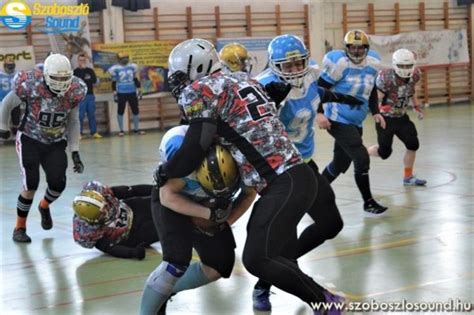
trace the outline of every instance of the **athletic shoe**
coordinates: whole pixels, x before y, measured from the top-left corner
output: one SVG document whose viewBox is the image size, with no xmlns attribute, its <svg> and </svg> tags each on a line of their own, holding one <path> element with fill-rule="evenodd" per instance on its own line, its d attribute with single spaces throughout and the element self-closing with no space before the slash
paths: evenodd
<svg viewBox="0 0 474 315">
<path fill-rule="evenodd" d="M 144 135 L 145 133 L 145 131 L 141 130 L 134 130 L 134 134 L 139 135 Z"/>
<path fill-rule="evenodd" d="M 26 234 L 26 228 L 20 228 L 16 229 L 16 227 L 13 232 L 13 236 L 12 239 L 16 242 L 25 243 L 29 243 L 31 242 L 31 238 Z"/>
<path fill-rule="evenodd" d="M 314 311 L 313 315 L 341 315 L 344 307 L 343 304 L 345 302 L 345 298 L 332 293 L 324 289 L 323 293 L 325 300 L 326 303 L 331 303 L 333 305 L 329 306 L 328 304 L 325 305 L 330 307 L 327 309 L 323 307 L 322 306 L 320 310 L 314 310 Z"/>
<path fill-rule="evenodd" d="M 48 230 L 52 228 L 53 227 L 53 223 L 50 212 L 50 208 L 42 208 L 39 204 L 38 208 L 41 215 L 41 225 L 44 230 Z"/>
<path fill-rule="evenodd" d="M 370 200 L 364 203 L 364 210 L 367 215 L 380 215 L 384 213 L 388 208 L 377 203 L 374 199 L 370 199 Z"/>
<path fill-rule="evenodd" d="M 427 182 L 426 180 L 415 178 L 417 177 L 413 175 L 409 177 L 405 177 L 403 180 L 403 184 L 406 186 L 425 186 Z"/>
<path fill-rule="evenodd" d="M 252 294 L 253 302 L 253 309 L 258 311 L 267 312 L 271 311 L 271 304 L 269 299 L 270 291 L 269 289 L 259 288 L 261 287 L 255 287 Z"/>
<path fill-rule="evenodd" d="M 125 135 L 123 131 L 120 131 L 118 134 L 119 137 L 123 137 Z"/>
<path fill-rule="evenodd" d="M 93 134 L 92 137 L 94 139 L 99 139 L 103 137 L 98 133 L 97 132 Z"/>
</svg>

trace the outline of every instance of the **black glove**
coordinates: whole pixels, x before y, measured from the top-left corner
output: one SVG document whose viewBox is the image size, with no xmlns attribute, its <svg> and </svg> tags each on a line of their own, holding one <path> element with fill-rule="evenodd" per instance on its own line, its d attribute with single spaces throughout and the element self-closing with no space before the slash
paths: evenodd
<svg viewBox="0 0 474 315">
<path fill-rule="evenodd" d="M 8 130 L 0 130 L 0 138 L 4 139 L 8 139 L 10 136 L 10 131 Z"/>
<path fill-rule="evenodd" d="M 216 223 L 224 223 L 228 218 L 232 210 L 232 204 L 230 200 L 226 199 L 216 199 L 212 201 L 211 201 L 213 205 L 210 208 L 211 212 L 209 220 Z"/>
<path fill-rule="evenodd" d="M 117 93 L 114 93 L 113 95 L 113 99 L 115 103 L 118 103 L 118 97 Z"/>
<path fill-rule="evenodd" d="M 330 91 L 329 90 L 325 90 L 325 95 L 324 100 L 322 100 L 323 103 L 330 102 L 334 102 L 341 103 L 349 105 L 352 109 L 358 107 L 356 108 L 360 108 L 360 106 L 364 104 L 364 102 L 357 98 L 351 95 L 344 94 Z"/>
<path fill-rule="evenodd" d="M 78 151 L 74 151 L 73 153 L 72 151 L 72 159 L 74 164 L 73 171 L 76 173 L 83 173 L 84 169 L 84 166 L 80 158 L 79 152 Z"/>
<path fill-rule="evenodd" d="M 267 93 L 275 103 L 277 107 L 278 108 L 280 104 L 287 96 L 291 90 L 291 85 L 287 83 L 283 82 L 270 82 L 264 86 L 265 90 Z"/>
<path fill-rule="evenodd" d="M 137 260 L 142 260 L 145 258 L 146 254 L 145 247 L 146 249 L 146 244 L 142 242 L 143 243 L 138 244 L 133 250 L 133 257 L 139 259 Z"/>
<path fill-rule="evenodd" d="M 153 174 L 154 181 L 156 189 L 157 188 L 159 188 L 163 186 L 167 182 L 168 178 L 165 173 L 164 169 L 165 167 L 165 163 L 161 164 L 155 169 L 155 170 Z"/>
</svg>

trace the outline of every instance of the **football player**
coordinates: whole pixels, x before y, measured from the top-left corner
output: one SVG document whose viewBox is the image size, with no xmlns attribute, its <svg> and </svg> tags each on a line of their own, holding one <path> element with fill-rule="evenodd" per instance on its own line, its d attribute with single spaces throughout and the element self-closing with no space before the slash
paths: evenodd
<svg viewBox="0 0 474 315">
<path fill-rule="evenodd" d="M 114 100 L 118 105 L 117 119 L 120 130 L 118 134 L 120 136 L 124 136 L 123 117 L 125 109 L 126 103 L 128 103 L 132 111 L 133 117 L 134 134 L 142 135 L 146 133 L 139 129 L 139 105 L 138 100 L 142 98 L 140 89 L 141 85 L 136 75 L 137 71 L 137 65 L 133 63 L 129 63 L 129 57 L 128 53 L 118 53 L 118 64 L 114 65 L 110 68 L 108 70 L 112 78 L 112 86 L 114 93 Z"/>
<path fill-rule="evenodd" d="M 243 45 L 237 42 L 233 42 L 225 45 L 219 52 L 220 59 L 224 66 L 224 69 L 231 72 L 242 71 L 247 73 L 251 73 L 252 67 L 251 59 L 248 52 L 247 48 Z"/>
<path fill-rule="evenodd" d="M 115 257 L 124 258 L 136 258 L 140 260 L 146 257 L 145 247 L 159 240 L 153 221 L 151 211 L 151 195 L 152 185 L 116 186 L 110 187 L 96 181 L 92 181 L 85 184 L 80 194 L 74 198 L 72 206 L 74 211 L 73 222 L 73 237 L 78 244 L 86 248 L 96 248 Z"/>
<path fill-rule="evenodd" d="M 344 37 L 345 50 L 333 50 L 324 55 L 322 71 L 318 81 L 319 85 L 337 92 L 352 95 L 364 101 L 364 105 L 358 108 L 351 108 L 338 102 L 331 102 L 326 104 L 324 115 L 320 115 L 316 118 L 319 127 L 327 130 L 335 139 L 333 160 L 324 169 L 323 174 L 331 184 L 341 173 L 346 172 L 352 162 L 354 162 L 354 175 L 357 186 L 364 202 L 363 209 L 367 215 L 382 215 L 388 208 L 376 202 L 371 193 L 369 178 L 369 171 L 370 161 L 368 152 L 362 141 L 362 125 L 370 108 L 376 123 L 380 124 L 380 128 L 385 128 L 385 122 L 383 116 L 379 112 L 377 101 L 377 93 L 375 82 L 381 57 L 375 51 L 370 49 L 368 36 L 362 30 L 350 30 Z"/>
<path fill-rule="evenodd" d="M 4 100 L 0 113 L 0 137 L 7 139 L 10 133 L 8 129 L 8 119 L 13 108 L 24 102 L 26 106 L 16 139 L 16 148 L 20 165 L 23 187 L 17 202 L 17 220 L 12 239 L 17 242 L 31 242 L 31 238 L 26 234 L 26 222 L 40 178 L 40 165 L 45 172 L 48 185 L 44 196 L 39 204 L 42 228 L 48 230 L 52 228 L 53 224 L 50 212 L 50 204 L 59 198 L 66 185 L 67 156 L 65 150 L 67 145 L 72 153 L 73 166 L 74 172 L 81 173 L 85 170 L 79 154 L 79 115 L 78 106 L 85 96 L 88 88 L 81 79 L 74 77 L 69 60 L 65 56 L 58 54 L 52 54 L 45 59 L 44 66 L 44 73 L 36 70 L 19 72 L 15 79 L 13 91 L 9 93 Z"/>
<path fill-rule="evenodd" d="M 16 74 L 16 64 L 14 58 L 8 57 L 4 60 L 3 67 L 3 71 L 4 72 L 0 71 L 0 104 L 7 94 L 12 90 L 13 86 L 13 79 Z M 13 135 L 16 135 L 17 129 L 20 122 L 20 118 L 21 114 L 20 106 L 17 106 L 12 110 L 11 115 L 11 122 L 12 128 L 11 128 Z"/>
<path fill-rule="evenodd" d="M 386 122 L 385 130 L 376 123 L 376 129 L 378 137 L 378 145 L 371 146 L 368 150 L 371 156 L 376 156 L 386 159 L 391 155 L 392 151 L 393 138 L 395 134 L 404 144 L 406 148 L 406 152 L 404 158 L 404 173 L 403 184 L 407 186 L 421 186 L 426 185 L 427 181 L 416 177 L 413 173 L 413 168 L 419 143 L 416 127 L 407 114 L 407 107 L 412 101 L 414 110 L 417 114 L 419 120 L 423 119 L 423 109 L 419 106 L 415 88 L 416 83 L 420 80 L 420 70 L 415 67 L 416 62 L 414 53 L 406 49 L 402 48 L 394 52 L 392 56 L 392 68 L 381 70 L 377 77 L 376 83 L 380 101 L 379 109 Z"/>
<path fill-rule="evenodd" d="M 141 301 L 140 314 L 165 314 L 167 298 L 171 295 L 184 290 L 196 288 L 217 280 L 222 277 L 228 278 L 233 268 L 235 256 L 235 241 L 230 226 L 248 209 L 255 198 L 256 192 L 252 188 L 242 186 L 240 195 L 234 196 L 239 188 L 240 178 L 236 164 L 229 152 L 221 146 L 215 145 L 209 149 L 206 157 L 196 171 L 185 177 L 169 179 L 160 189 L 152 189 L 152 209 L 154 222 L 159 234 L 163 252 L 163 262 L 149 275 Z M 183 143 L 188 126 L 184 125 L 170 129 L 164 136 L 160 145 L 160 160 L 163 164 L 174 156 Z M 200 262 L 190 263 L 194 247 L 200 257 Z M 209 216 L 210 207 L 214 208 L 213 215 Z"/>
<path fill-rule="evenodd" d="M 314 120 L 317 115 L 323 115 L 322 103 L 337 101 L 348 106 L 362 105 L 364 103 L 352 96 L 332 92 L 318 86 L 319 68 L 309 59 L 310 54 L 302 40 L 294 35 L 286 34 L 275 37 L 270 43 L 268 49 L 269 67 L 255 78 L 263 85 L 267 87 L 275 82 L 285 82 L 289 84 L 291 89 L 279 108 L 278 114 L 285 127 L 289 137 L 293 142 L 307 164 L 312 170 L 318 181 L 318 192 L 315 200 L 307 212 L 315 222 L 306 228 L 299 237 L 294 260 L 320 245 L 326 240 L 334 238 L 343 228 L 343 222 L 336 204 L 334 192 L 326 179 L 319 172 L 318 166 L 312 158 L 315 151 L 314 134 Z M 254 309 L 260 311 L 271 311 L 271 305 L 269 298 L 271 284 L 263 280 L 259 280 L 255 286 L 253 293 L 253 301 Z M 326 289 L 322 294 L 331 295 Z"/>
</svg>

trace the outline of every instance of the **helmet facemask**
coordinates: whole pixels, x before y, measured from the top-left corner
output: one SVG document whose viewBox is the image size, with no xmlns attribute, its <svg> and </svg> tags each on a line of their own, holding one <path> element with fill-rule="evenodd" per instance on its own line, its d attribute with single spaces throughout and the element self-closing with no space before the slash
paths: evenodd
<svg viewBox="0 0 474 315">
<path fill-rule="evenodd" d="M 106 200 L 104 196 L 98 192 L 93 190 L 83 190 L 80 194 L 74 198 L 73 205 L 73 209 L 76 215 L 80 218 L 91 224 L 98 224 L 103 221 L 105 216 L 106 210 Z"/>
<path fill-rule="evenodd" d="M 65 56 L 58 54 L 52 54 L 45 59 L 43 73 L 46 84 L 52 92 L 59 95 L 63 95 L 69 88 L 71 84 L 73 77 L 73 72 L 69 60 Z"/>
<path fill-rule="evenodd" d="M 347 32 L 344 38 L 344 42 L 345 50 L 346 54 L 351 61 L 356 64 L 359 64 L 363 62 L 367 56 L 370 47 L 369 43 L 369 39 L 367 35 L 364 31 L 360 30 L 352 30 Z"/>
<path fill-rule="evenodd" d="M 303 84 L 304 78 L 309 71 L 308 63 L 309 57 L 307 53 L 303 55 L 298 55 L 294 57 L 288 57 L 283 59 L 271 60 L 270 62 L 270 66 L 273 72 L 290 84 L 294 87 L 300 88 Z"/>
<path fill-rule="evenodd" d="M 5 60 L 3 65 L 4 71 L 5 73 L 10 74 L 14 73 L 16 68 L 16 64 L 15 64 L 14 60 Z"/>
<path fill-rule="evenodd" d="M 191 82 L 188 75 L 185 73 L 181 71 L 177 71 L 175 72 L 169 76 L 168 81 L 169 86 L 171 91 L 171 94 L 178 100 L 180 95 L 186 86 L 190 84 Z"/>
<path fill-rule="evenodd" d="M 411 78 L 413 74 L 415 69 L 415 65 L 416 61 L 413 52 L 403 48 L 394 52 L 392 59 L 392 66 L 396 74 L 401 78 L 407 79 Z"/>
</svg>

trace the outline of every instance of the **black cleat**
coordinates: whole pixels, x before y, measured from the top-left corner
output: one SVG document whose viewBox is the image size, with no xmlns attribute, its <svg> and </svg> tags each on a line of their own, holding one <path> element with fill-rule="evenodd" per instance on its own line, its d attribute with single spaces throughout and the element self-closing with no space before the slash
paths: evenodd
<svg viewBox="0 0 474 315">
<path fill-rule="evenodd" d="M 38 206 L 39 211 L 41 215 L 41 225 L 44 230 L 48 230 L 52 228 L 53 227 L 53 223 L 52 218 L 50 212 L 50 208 L 43 208 L 40 206 Z"/>
<path fill-rule="evenodd" d="M 370 199 L 370 200 L 364 203 L 364 210 L 366 214 L 366 215 L 373 216 L 378 216 L 383 214 L 388 208 L 377 203 L 374 199 Z"/>
<path fill-rule="evenodd" d="M 16 227 L 13 232 L 13 236 L 12 239 L 16 242 L 25 243 L 29 243 L 31 242 L 31 238 L 26 234 L 26 228 L 20 228 L 16 229 Z"/>
</svg>

